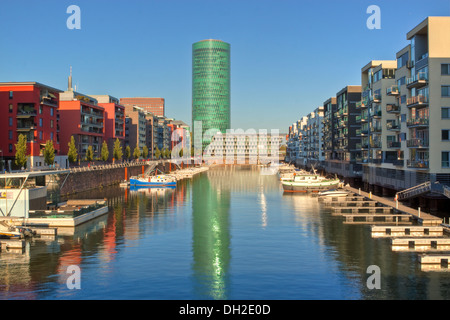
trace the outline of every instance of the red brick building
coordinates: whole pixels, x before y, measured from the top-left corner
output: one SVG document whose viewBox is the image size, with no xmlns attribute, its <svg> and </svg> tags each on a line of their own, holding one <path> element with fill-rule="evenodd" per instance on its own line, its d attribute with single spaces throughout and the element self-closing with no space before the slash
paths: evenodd
<svg viewBox="0 0 450 320">
<path fill-rule="evenodd" d="M 141 108 L 145 111 L 150 112 L 155 115 L 160 116 L 165 116 L 165 98 L 136 97 L 129 97 L 127 98 L 120 98 L 120 103 L 126 107 L 131 107 L 136 106 Z"/>
<path fill-rule="evenodd" d="M 59 135 L 60 128 L 58 116 L 59 95 L 63 91 L 42 84 L 37 82 L 5 82 L 0 84 L 0 111 L 2 115 L 0 120 L 0 156 L 5 160 L 11 160 L 15 159 L 15 145 L 20 134 L 24 134 L 27 138 L 28 152 L 29 156 L 37 156 L 42 155 L 42 151 L 47 141 L 52 139 L 56 155 L 61 153 Z"/>
</svg>

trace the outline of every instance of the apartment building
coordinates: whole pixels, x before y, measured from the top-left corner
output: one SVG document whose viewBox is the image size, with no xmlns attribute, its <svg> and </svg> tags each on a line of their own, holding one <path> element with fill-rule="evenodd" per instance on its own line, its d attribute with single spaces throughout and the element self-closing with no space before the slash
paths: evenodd
<svg viewBox="0 0 450 320">
<path fill-rule="evenodd" d="M 125 146 L 129 146 L 132 154 L 136 146 L 142 151 L 143 147 L 147 145 L 147 121 L 146 117 L 148 113 L 140 107 L 134 106 L 125 106 Z"/>
<path fill-rule="evenodd" d="M 107 143 L 110 156 L 111 160 L 113 156 L 114 143 L 118 138 L 122 146 L 124 145 L 125 135 L 125 107 L 119 103 L 119 99 L 116 98 L 109 95 L 90 95 L 98 101 L 98 105 L 104 108 L 105 116 L 104 141 L 108 142 Z"/>
<path fill-rule="evenodd" d="M 361 112 L 357 105 L 361 100 L 361 86 L 346 86 L 336 93 L 336 98 L 331 98 L 324 102 L 324 138 L 323 136 L 325 158 L 321 165 L 327 172 L 336 174 L 355 179 L 360 177 L 361 171 L 361 165 L 356 163 L 361 156 L 361 148 L 360 125 Z"/>
<path fill-rule="evenodd" d="M 355 162 L 362 166 L 362 180 L 368 189 L 373 188 L 386 192 L 402 190 L 427 181 L 450 184 L 450 32 L 450 17 L 428 17 L 406 34 L 406 39 L 411 42 L 396 53 L 396 60 L 372 60 L 361 69 L 361 100 L 356 104 L 354 128 L 355 134 L 351 133 L 351 120 L 346 118 L 344 97 L 340 103 L 338 92 L 335 102 L 332 97 L 323 103 L 323 149 L 325 156 L 324 167 L 330 172 L 337 172 L 341 161 Z M 311 115 L 307 115 L 307 125 L 298 128 L 298 135 L 291 126 L 288 143 L 290 147 L 295 145 L 294 139 L 299 139 L 300 151 L 297 156 L 297 161 L 301 166 L 318 158 L 309 151 L 315 146 L 311 144 Z M 346 134 L 357 143 L 353 146 L 349 146 L 351 140 L 346 140 Z M 345 178 L 349 175 L 340 171 Z"/>
<path fill-rule="evenodd" d="M 0 119 L 0 155 L 8 170 L 14 167 L 15 152 L 15 146 L 21 133 L 27 137 L 27 146 L 28 154 L 31 158 L 36 158 L 38 167 L 43 164 L 42 152 L 45 145 L 48 140 L 53 141 L 56 156 L 61 153 L 60 146 L 60 129 L 58 113 L 59 97 L 61 90 L 36 82 L 5 82 L 0 84 L 0 103 L 1 111 L 3 115 Z M 36 162 L 32 159 L 31 166 L 35 167 Z"/>
</svg>

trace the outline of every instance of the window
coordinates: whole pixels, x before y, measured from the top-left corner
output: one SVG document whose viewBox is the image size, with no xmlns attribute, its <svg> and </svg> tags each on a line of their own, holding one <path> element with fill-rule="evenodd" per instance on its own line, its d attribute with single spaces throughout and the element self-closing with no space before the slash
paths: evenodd
<svg viewBox="0 0 450 320">
<path fill-rule="evenodd" d="M 405 53 L 397 59 L 397 64 L 398 64 L 397 68 L 400 68 L 406 65 L 409 58 L 409 53 L 407 52 Z"/>
<path fill-rule="evenodd" d="M 11 104 L 9 104 L 9 113 L 12 113 L 13 111 L 13 105 Z"/>
<path fill-rule="evenodd" d="M 444 119 L 450 119 L 450 107 L 442 107 L 441 110 L 441 118 Z"/>
<path fill-rule="evenodd" d="M 450 75 L 450 64 L 441 64 L 441 75 Z"/>
<path fill-rule="evenodd" d="M 43 107 L 41 106 L 39 106 L 39 114 L 42 114 L 43 112 Z"/>
<path fill-rule="evenodd" d="M 39 120 L 39 126 L 42 127 L 43 127 L 43 120 L 41 117 Z"/>
<path fill-rule="evenodd" d="M 9 126 L 13 126 L 13 118 L 11 117 L 9 117 Z"/>
<path fill-rule="evenodd" d="M 43 132 L 41 131 L 39 131 L 39 139 L 42 140 L 43 134 Z"/>
<path fill-rule="evenodd" d="M 9 147 L 9 152 L 13 152 L 13 146 L 10 142 Z"/>
<path fill-rule="evenodd" d="M 53 140 L 54 134 L 52 131 L 50 134 L 50 140 Z"/>
<path fill-rule="evenodd" d="M 450 167 L 450 152 L 446 151 L 442 152 L 441 158 L 442 162 L 442 167 L 446 167 L 446 168 Z"/>
<path fill-rule="evenodd" d="M 445 129 L 441 130 L 441 136 L 442 140 L 449 140 L 450 134 L 450 130 L 448 129 Z"/>
<path fill-rule="evenodd" d="M 50 110 L 50 116 L 53 116 L 54 114 L 54 110 L 52 107 Z"/>
<path fill-rule="evenodd" d="M 450 86 L 442 86 L 441 89 L 441 96 L 444 97 L 450 97 Z"/>
<path fill-rule="evenodd" d="M 405 84 L 406 82 L 406 78 L 405 76 L 397 80 L 397 86 L 400 87 L 400 86 Z"/>
<path fill-rule="evenodd" d="M 401 114 L 401 120 L 402 124 L 404 122 L 406 122 L 406 114 Z"/>
<path fill-rule="evenodd" d="M 9 99 L 13 99 L 13 91 L 9 91 Z"/>
<path fill-rule="evenodd" d="M 12 140 L 13 138 L 13 131 L 11 130 L 10 129 L 8 133 L 9 135 L 9 139 Z"/>
<path fill-rule="evenodd" d="M 400 99 L 401 100 L 401 104 L 402 104 L 406 103 L 406 99 L 407 101 L 406 96 L 407 95 L 402 95 Z"/>
<path fill-rule="evenodd" d="M 53 120 L 50 120 L 50 127 L 53 128 Z M 53 110 L 52 108 L 51 110 Z"/>
</svg>

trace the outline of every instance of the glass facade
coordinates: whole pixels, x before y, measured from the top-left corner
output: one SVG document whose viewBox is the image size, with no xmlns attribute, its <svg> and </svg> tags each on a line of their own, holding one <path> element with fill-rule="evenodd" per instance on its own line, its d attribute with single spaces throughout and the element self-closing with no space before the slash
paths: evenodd
<svg viewBox="0 0 450 320">
<path fill-rule="evenodd" d="M 230 45 L 222 40 L 204 40 L 193 44 L 192 67 L 192 125 L 195 133 L 196 121 L 201 121 L 202 131 L 202 137 L 205 137 L 204 133 L 208 130 L 213 129 L 220 131 L 224 134 L 230 127 Z M 204 138 L 203 141 L 203 149 L 211 142 Z"/>
</svg>

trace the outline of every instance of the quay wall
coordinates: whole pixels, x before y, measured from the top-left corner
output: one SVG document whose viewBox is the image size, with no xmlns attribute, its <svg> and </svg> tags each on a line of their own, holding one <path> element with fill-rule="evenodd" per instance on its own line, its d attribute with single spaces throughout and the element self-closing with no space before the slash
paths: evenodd
<svg viewBox="0 0 450 320">
<path fill-rule="evenodd" d="M 130 164 L 125 167 L 117 167 L 105 166 L 102 168 L 86 168 L 83 170 L 73 170 L 68 174 L 62 174 L 58 176 L 60 186 L 62 185 L 60 192 L 61 196 L 77 193 L 111 185 L 118 184 L 124 180 L 128 180 L 132 176 L 136 176 L 141 174 L 151 166 L 156 164 L 157 173 L 168 173 L 178 168 L 175 164 L 171 164 L 169 160 L 155 162 L 141 163 L 135 165 Z M 183 168 L 194 166 L 184 164 Z"/>
</svg>

